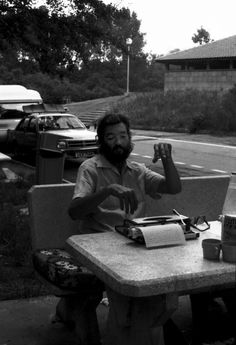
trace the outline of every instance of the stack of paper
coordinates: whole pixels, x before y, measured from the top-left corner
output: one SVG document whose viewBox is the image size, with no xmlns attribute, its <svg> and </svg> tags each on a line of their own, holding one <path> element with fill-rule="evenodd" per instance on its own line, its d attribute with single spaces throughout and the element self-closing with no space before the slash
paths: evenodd
<svg viewBox="0 0 236 345">
<path fill-rule="evenodd" d="M 164 246 L 179 245 L 185 244 L 186 242 L 183 229 L 181 225 L 177 223 L 171 223 L 167 224 L 159 225 L 139 226 L 131 227 L 130 226 L 128 236 L 134 240 L 140 237 L 143 237 L 147 248 L 160 247 Z"/>
</svg>

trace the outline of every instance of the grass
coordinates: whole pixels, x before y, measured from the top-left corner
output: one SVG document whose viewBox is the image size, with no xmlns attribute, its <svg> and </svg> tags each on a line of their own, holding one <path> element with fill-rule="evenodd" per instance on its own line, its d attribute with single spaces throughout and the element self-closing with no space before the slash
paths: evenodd
<svg viewBox="0 0 236 345">
<path fill-rule="evenodd" d="M 31 242 L 29 220 L 27 204 L 27 193 L 33 182 L 34 181 L 26 180 L 21 176 L 19 179 L 13 182 L 4 182 L 4 180 L 0 180 L 0 222 L 1 226 L 0 237 L 0 300 L 14 299 L 44 295 L 49 293 L 48 288 L 41 283 L 35 274 L 32 263 L 31 256 Z"/>
</svg>

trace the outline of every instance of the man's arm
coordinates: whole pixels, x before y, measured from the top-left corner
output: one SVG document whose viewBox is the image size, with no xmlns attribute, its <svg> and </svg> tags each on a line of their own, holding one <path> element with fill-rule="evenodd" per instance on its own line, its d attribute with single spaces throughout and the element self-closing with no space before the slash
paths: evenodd
<svg viewBox="0 0 236 345">
<path fill-rule="evenodd" d="M 124 186 L 116 184 L 112 184 L 108 186 L 95 193 L 90 194 L 83 197 L 78 197 L 72 200 L 68 210 L 69 214 L 72 219 L 82 219 L 86 216 L 94 212 L 99 205 L 109 196 L 117 197 L 120 201 L 120 208 L 126 212 L 133 214 L 136 209 L 137 209 L 138 205 L 138 201 L 135 194 L 133 190 Z"/>
<path fill-rule="evenodd" d="M 153 163 L 154 163 L 160 158 L 162 161 L 164 172 L 165 177 L 160 183 L 158 188 L 158 192 L 163 193 L 176 194 L 180 192 L 181 192 L 181 183 L 179 175 L 173 161 L 171 151 L 172 149 L 171 144 L 164 143 L 154 144 L 154 154 Z"/>
</svg>

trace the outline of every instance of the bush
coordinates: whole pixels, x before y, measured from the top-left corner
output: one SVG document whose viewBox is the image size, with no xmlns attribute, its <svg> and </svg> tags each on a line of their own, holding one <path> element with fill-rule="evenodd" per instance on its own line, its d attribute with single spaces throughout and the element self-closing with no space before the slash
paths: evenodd
<svg viewBox="0 0 236 345">
<path fill-rule="evenodd" d="M 1 209 L 0 222 L 1 222 L 0 247 L 1 255 L 11 257 L 12 261 L 17 265 L 23 265 L 30 262 L 31 254 L 31 243 L 29 222 L 28 215 L 23 214 L 20 207 L 16 207 L 11 203 L 5 203 Z"/>
<path fill-rule="evenodd" d="M 223 95 L 216 92 L 210 92 L 193 90 L 177 91 L 170 91 L 166 93 L 160 91 L 149 93 L 144 93 L 133 96 L 132 95 L 127 99 L 116 105 L 115 110 L 120 111 L 129 117 L 134 128 L 151 129 L 173 131 L 186 131 L 190 133 L 196 133 L 201 131 L 216 132 L 223 132 L 236 131 L 236 87 Z"/>
<path fill-rule="evenodd" d="M 31 243 L 29 222 L 29 218 L 27 212 L 27 192 L 30 187 L 29 183 L 20 179 L 16 182 L 0 183 L 0 193 L 1 197 L 0 202 L 0 222 L 1 226 L 0 239 L 0 255 L 8 256 L 18 265 L 22 265 L 28 262 L 31 255 Z"/>
<path fill-rule="evenodd" d="M 32 184 L 30 177 L 27 181 L 21 178 L 15 182 L 0 183 L 0 222 L 1 226 L 0 237 L 0 300 L 35 297 L 34 296 L 53 294 L 50 288 L 42 283 L 37 277 L 34 270 L 31 258 L 31 240 L 29 220 L 27 204 L 27 193 Z"/>
</svg>

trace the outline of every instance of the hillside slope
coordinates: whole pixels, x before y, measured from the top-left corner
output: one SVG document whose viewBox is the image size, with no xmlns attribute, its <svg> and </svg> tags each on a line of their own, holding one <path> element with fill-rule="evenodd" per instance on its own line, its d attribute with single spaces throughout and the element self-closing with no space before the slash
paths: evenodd
<svg viewBox="0 0 236 345">
<path fill-rule="evenodd" d="M 70 103 L 66 104 L 66 106 L 70 112 L 76 115 L 84 124 L 88 125 L 92 125 L 96 122 L 98 118 L 104 115 L 106 111 L 107 111 L 115 104 L 127 97 L 126 95 L 122 95 L 118 96 L 114 96 L 110 97 L 91 100 L 80 102 L 74 103 Z"/>
</svg>

